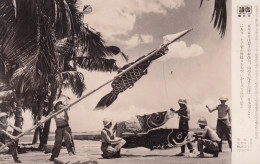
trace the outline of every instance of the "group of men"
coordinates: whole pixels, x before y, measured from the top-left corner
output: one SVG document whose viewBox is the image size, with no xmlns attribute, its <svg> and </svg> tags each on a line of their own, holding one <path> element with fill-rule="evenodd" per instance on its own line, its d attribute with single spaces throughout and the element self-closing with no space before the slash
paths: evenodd
<svg viewBox="0 0 260 164">
<path fill-rule="evenodd" d="M 232 149 L 231 132 L 231 113 L 230 108 L 226 105 L 227 97 L 220 97 L 221 104 L 211 110 L 207 105 L 206 107 L 210 113 L 211 112 L 218 111 L 217 129 L 217 133 L 212 129 L 208 126 L 207 121 L 204 117 L 200 118 L 197 123 L 201 129 L 203 129 L 202 135 L 197 135 L 197 147 L 199 152 L 198 157 L 204 157 L 204 153 L 208 153 L 213 154 L 213 157 L 218 157 L 219 152 L 222 152 L 222 139 L 224 134 L 228 142 L 230 148 Z M 65 144 L 69 155 L 75 155 L 75 148 L 70 128 L 68 122 L 69 118 L 66 110 L 54 117 L 56 123 L 55 140 L 54 146 L 52 150 L 52 154 L 49 160 L 54 162 L 54 158 L 58 157 L 61 149 L 63 139 L 65 140 Z M 121 157 L 119 152 L 126 141 L 122 138 L 116 137 L 115 132 L 112 128 L 112 120 L 108 119 L 103 120 L 104 127 L 101 132 L 101 139 L 102 143 L 101 145 L 102 157 L 107 159 L 112 158 L 117 158 Z M 171 108 L 172 111 L 178 114 L 179 118 L 179 129 L 185 130 L 189 131 L 190 109 L 188 108 L 186 99 L 179 99 L 178 102 L 180 109 L 176 111 Z M 7 132 L 8 125 L 17 131 L 22 132 L 20 128 L 13 126 L 7 122 L 8 114 L 1 112 L 0 115 L 0 143 L 5 143 L 11 139 L 16 138 Z M 18 159 L 17 144 L 15 142 L 9 145 L 9 148 L 15 162 L 20 163 L 22 162 Z M 65 106 L 62 101 L 58 101 L 54 107 L 54 112 L 61 110 Z M 190 152 L 190 155 L 194 156 L 194 149 L 191 143 L 189 142 L 186 144 Z M 178 156 L 184 156 L 185 150 L 185 144 L 181 148 L 181 152 L 176 155 Z"/>
<path fill-rule="evenodd" d="M 206 107 L 210 113 L 218 110 L 217 132 L 208 126 L 207 121 L 204 117 L 200 118 L 197 123 L 203 131 L 201 135 L 197 135 L 196 138 L 197 142 L 197 146 L 199 153 L 197 156 L 203 158 L 205 153 L 213 154 L 213 157 L 218 157 L 220 151 L 222 153 L 222 140 L 224 135 L 225 135 L 229 145 L 229 146 L 232 151 L 231 130 L 231 113 L 230 109 L 226 103 L 229 100 L 223 96 L 218 100 L 222 103 L 212 110 L 207 106 Z M 102 143 L 101 147 L 102 153 L 103 151 L 102 158 L 116 158 L 120 157 L 120 151 L 121 147 L 126 143 L 122 138 L 115 137 L 115 132 L 112 128 L 112 121 L 108 119 L 103 120 L 104 128 L 101 132 Z M 179 129 L 189 131 L 190 109 L 188 108 L 186 99 L 179 99 L 178 102 L 180 109 L 176 111 L 171 108 L 170 110 L 178 114 L 179 118 Z M 195 157 L 193 145 L 189 142 L 186 144 L 190 152 L 189 157 Z M 185 150 L 185 144 L 181 148 L 181 152 L 176 155 L 178 156 L 184 156 Z"/>
<path fill-rule="evenodd" d="M 55 140 L 54 146 L 52 150 L 52 154 L 49 160 L 54 162 L 54 158 L 58 157 L 62 146 L 62 144 L 63 138 L 69 155 L 75 155 L 75 148 L 72 136 L 71 129 L 69 126 L 68 122 L 69 118 L 66 109 L 65 111 L 59 114 L 54 117 L 56 123 Z M 5 143 L 16 137 L 12 135 L 7 132 L 8 125 L 9 126 L 17 131 L 22 132 L 24 132 L 19 128 L 14 126 L 8 123 L 7 119 L 8 117 L 7 113 L 1 112 L 0 113 L 0 145 Z M 13 158 L 16 163 L 20 163 L 22 162 L 18 159 L 17 144 L 16 142 L 15 142 L 9 145 L 8 144 L 9 150 L 12 154 Z M 63 102 L 61 101 L 57 101 L 59 102 L 55 103 L 54 110 L 51 114 L 60 110 L 65 106 Z"/>
<path fill-rule="evenodd" d="M 204 117 L 201 117 L 197 122 L 200 128 L 203 129 L 202 135 L 198 135 L 197 138 L 197 145 L 199 152 L 198 157 L 204 157 L 204 152 L 207 153 L 213 154 L 213 157 L 218 157 L 219 152 L 222 152 L 222 144 L 223 136 L 225 135 L 229 145 L 229 146 L 232 151 L 231 129 L 231 111 L 227 104 L 225 103 L 228 101 L 227 97 L 222 96 L 219 99 L 221 103 L 220 105 L 213 109 L 211 110 L 207 105 L 206 107 L 210 113 L 215 112 L 213 111 L 218 111 L 217 130 L 217 132 L 216 132 L 208 126 L 207 121 Z M 189 131 L 189 125 L 188 123 L 190 119 L 190 109 L 188 108 L 186 99 L 179 99 L 178 103 L 180 107 L 181 108 L 177 111 L 170 109 L 172 110 L 179 115 L 180 119 L 179 120 L 179 129 L 185 130 Z M 194 150 L 191 143 L 187 143 L 186 145 L 190 151 L 190 155 L 193 156 L 193 154 L 192 154 Z M 184 144 L 181 148 L 181 152 L 176 156 L 184 156 L 185 150 L 185 145 Z"/>
</svg>

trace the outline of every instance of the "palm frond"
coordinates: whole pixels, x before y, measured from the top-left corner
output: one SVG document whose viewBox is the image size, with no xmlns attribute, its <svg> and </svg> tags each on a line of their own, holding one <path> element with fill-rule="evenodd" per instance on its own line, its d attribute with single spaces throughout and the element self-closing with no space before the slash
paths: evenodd
<svg viewBox="0 0 260 164">
<path fill-rule="evenodd" d="M 72 32 L 72 16 L 69 7 L 67 3 L 67 1 L 63 0 L 55 0 L 55 6 L 56 14 L 55 12 L 56 19 L 55 26 L 56 36 L 58 39 L 62 39 L 62 38 L 71 36 Z"/>
<path fill-rule="evenodd" d="M 89 5 L 85 5 L 83 8 L 82 14 L 83 13 L 84 14 L 88 14 L 92 12 L 92 7 Z"/>
<path fill-rule="evenodd" d="M 15 106 L 14 101 L 14 92 L 11 90 L 0 90 L 0 112 L 4 112 L 9 113 L 10 116 L 13 112 L 12 112 Z"/>
<path fill-rule="evenodd" d="M 13 98 L 13 94 L 14 94 L 12 90 L 6 90 L 4 91 L 0 91 L 0 100 L 5 101 L 9 101 Z"/>
<path fill-rule="evenodd" d="M 226 0 L 215 0 L 213 13 L 212 15 L 212 19 L 211 21 L 215 20 L 214 21 L 214 28 L 215 28 L 219 31 L 219 35 L 220 35 L 222 39 L 225 35 L 227 23 L 227 13 L 226 4 Z M 203 2 L 203 0 L 201 0 L 200 4 L 200 8 Z"/>
<path fill-rule="evenodd" d="M 14 101 L 1 101 L 0 99 L 0 112 L 3 112 L 8 113 L 9 116 L 11 116 L 15 113 L 13 112 L 15 108 L 15 104 Z"/>
<path fill-rule="evenodd" d="M 10 87 L 11 86 L 5 85 L 0 85 L 0 91 L 4 91 L 11 90 Z"/>
<path fill-rule="evenodd" d="M 227 15 L 226 4 L 226 0 L 215 0 L 214 12 L 213 12 L 212 16 L 212 20 L 214 20 L 214 28 L 217 28 L 219 31 L 220 36 L 221 34 L 221 38 L 223 38 L 225 34 L 227 23 Z"/>
<path fill-rule="evenodd" d="M 82 51 L 83 54 L 87 54 L 89 56 L 97 56 L 101 58 L 102 57 L 117 55 L 121 51 L 117 46 L 117 50 L 115 52 L 115 46 L 105 46 L 105 42 L 102 38 L 101 34 L 100 33 L 95 31 L 88 27 L 83 23 L 83 12 L 78 10 L 77 1 L 72 1 L 66 0 L 70 9 L 73 20 L 73 26 L 75 33 L 77 37 L 75 41 L 76 45 L 74 46 L 80 47 Z M 121 53 L 121 54 L 125 60 L 128 60 L 127 56 L 123 53 Z M 89 8 L 90 10 L 90 7 L 86 7 Z"/>
<path fill-rule="evenodd" d="M 201 0 L 200 4 L 200 8 L 202 6 L 203 2 L 203 0 Z"/>
<path fill-rule="evenodd" d="M 9 0 L 1 0 L 0 3 L 0 37 L 0 52 L 2 52 L 2 47 L 6 39 L 7 35 L 10 31 L 12 31 L 13 24 L 15 21 L 15 14 L 16 8 L 13 3 Z M 2 56 L 3 54 L 1 53 L 0 55 Z"/>
<path fill-rule="evenodd" d="M 67 72 L 62 72 L 57 75 L 56 78 L 57 83 L 58 83 L 65 88 L 71 88 L 73 93 L 79 97 L 81 96 L 83 92 L 86 88 L 84 81 L 84 77 L 82 73 L 75 71 L 65 71 Z"/>
<path fill-rule="evenodd" d="M 38 84 L 36 83 L 40 82 L 34 77 L 45 77 L 50 74 L 56 70 L 56 60 L 54 50 L 54 38 L 52 25 L 53 25 L 51 13 L 48 9 L 50 9 L 52 2 L 51 0 L 41 1 L 42 0 L 32 1 L 26 0 L 22 0 L 17 2 L 17 17 L 15 22 L 13 25 L 13 30 L 9 32 L 3 44 L 2 49 L 3 54 L 2 54 L 6 61 L 16 63 L 21 68 L 17 70 L 12 78 L 14 80 L 13 85 L 16 84 L 16 88 L 22 84 L 22 82 L 28 90 L 32 84 L 32 88 L 36 88 L 42 83 Z"/>
<path fill-rule="evenodd" d="M 116 60 L 113 59 L 99 58 L 98 57 L 94 58 L 78 57 L 77 60 L 78 65 L 82 68 L 91 71 L 98 71 L 107 72 L 116 71 L 120 68 L 116 65 Z"/>
<path fill-rule="evenodd" d="M 38 88 L 42 83 L 42 78 L 40 77 L 40 73 L 39 75 L 36 70 L 36 66 L 33 64 L 31 65 L 27 64 L 27 65 L 16 70 L 12 76 L 11 80 L 10 78 L 12 88 L 18 89 L 17 90 L 23 86 L 24 92 L 28 91 L 29 90 L 34 90 Z"/>
<path fill-rule="evenodd" d="M 65 57 L 71 57 L 74 52 L 74 45 L 72 41 L 73 40 L 71 40 L 68 38 L 64 38 L 60 40 L 58 40 L 56 41 L 55 46 L 55 51 Z"/>
</svg>

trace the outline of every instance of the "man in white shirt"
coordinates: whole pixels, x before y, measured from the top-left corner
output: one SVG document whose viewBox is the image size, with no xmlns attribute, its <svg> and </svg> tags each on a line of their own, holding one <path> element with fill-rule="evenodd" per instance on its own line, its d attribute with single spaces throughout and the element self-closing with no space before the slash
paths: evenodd
<svg viewBox="0 0 260 164">
<path fill-rule="evenodd" d="M 110 158 L 117 158 L 121 157 L 120 152 L 120 151 L 122 147 L 126 142 L 124 139 L 117 137 L 115 137 L 116 135 L 114 130 L 112 128 L 111 130 L 112 124 L 112 120 L 108 119 L 104 119 L 103 121 L 104 127 L 101 132 L 101 142 L 102 140 L 101 149 L 102 153 L 103 151 L 102 157 L 105 158 L 109 159 Z"/>
</svg>

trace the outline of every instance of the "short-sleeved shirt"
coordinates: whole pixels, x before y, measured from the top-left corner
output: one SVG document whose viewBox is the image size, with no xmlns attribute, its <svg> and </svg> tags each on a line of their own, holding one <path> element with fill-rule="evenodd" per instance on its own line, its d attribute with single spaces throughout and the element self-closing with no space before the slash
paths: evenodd
<svg viewBox="0 0 260 164">
<path fill-rule="evenodd" d="M 203 138 L 215 141 L 220 141 L 220 139 L 215 131 L 208 126 L 205 126 L 204 130 L 203 128 L 203 132 L 202 136 Z"/>
<path fill-rule="evenodd" d="M 113 135 L 112 131 L 106 128 L 104 128 L 101 132 L 101 139 L 103 143 L 108 143 L 107 139 L 106 139 L 108 135 L 108 137 L 111 139 L 114 139 L 114 135 Z M 107 136 L 106 137 L 105 135 L 107 134 Z"/>
<path fill-rule="evenodd" d="M 56 126 L 63 126 L 68 125 L 68 118 L 69 120 L 67 113 L 68 112 L 63 112 L 54 117 L 56 124 Z"/>
<path fill-rule="evenodd" d="M 229 109 L 228 105 L 220 105 L 222 104 L 218 105 L 215 109 L 219 110 L 218 111 L 218 119 L 228 119 L 228 112 L 230 111 L 230 107 Z"/>
</svg>

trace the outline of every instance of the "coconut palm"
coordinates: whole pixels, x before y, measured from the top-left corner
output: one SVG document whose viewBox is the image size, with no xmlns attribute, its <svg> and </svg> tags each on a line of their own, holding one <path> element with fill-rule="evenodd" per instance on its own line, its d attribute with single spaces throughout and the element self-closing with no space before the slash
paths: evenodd
<svg viewBox="0 0 260 164">
<path fill-rule="evenodd" d="M 82 21 L 82 13 L 77 10 L 77 0 L 21 0 L 17 1 L 13 0 L 4 0 L 0 2 L 0 34 L 3 36 L 0 41 L 1 77 L 3 76 L 5 86 L 11 89 L 16 104 L 15 109 L 15 123 L 18 127 L 22 127 L 22 119 L 21 114 L 23 108 L 28 108 L 32 110 L 35 119 L 40 119 L 42 114 L 48 115 L 51 111 L 53 107 L 53 101 L 60 95 L 62 87 L 71 87 L 74 93 L 80 96 L 84 90 L 83 75 L 75 70 L 77 64 L 83 68 L 90 70 L 107 71 L 111 71 L 118 70 L 114 60 L 105 58 L 109 56 L 117 55 L 120 51 L 117 47 L 111 46 L 105 46 L 100 34 L 87 28 Z M 42 144 L 47 143 L 50 121 L 45 123 Z M 63 43 L 68 48 L 59 48 Z M 72 60 L 73 66 L 69 65 Z M 80 53 L 75 53 L 79 50 Z"/>
</svg>

